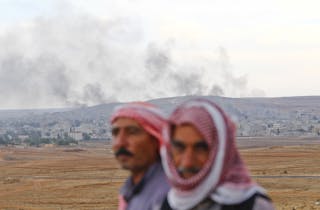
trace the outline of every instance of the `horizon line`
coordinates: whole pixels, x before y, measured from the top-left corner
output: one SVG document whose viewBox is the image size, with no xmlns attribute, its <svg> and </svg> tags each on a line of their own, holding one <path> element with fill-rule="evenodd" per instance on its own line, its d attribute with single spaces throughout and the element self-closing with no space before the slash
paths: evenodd
<svg viewBox="0 0 320 210">
<path fill-rule="evenodd" d="M 128 103 L 136 101 L 151 101 L 165 99 L 177 98 L 186 97 L 216 97 L 234 99 L 269 99 L 290 98 L 304 98 L 309 97 L 307 98 L 314 97 L 320 97 L 320 95 L 310 95 L 290 96 L 278 96 L 274 97 L 268 96 L 261 96 L 253 97 L 255 96 L 236 97 L 232 97 L 213 95 L 183 95 L 181 96 L 173 96 L 169 97 L 155 98 L 143 100 L 134 100 L 122 101 L 104 102 L 96 104 L 91 105 L 85 104 L 80 104 L 68 106 L 68 105 L 64 106 L 50 107 L 45 107 L 25 108 L 0 108 L 1 113 L 2 112 L 9 111 L 35 111 L 33 110 L 42 111 L 53 111 L 54 113 L 54 110 L 60 111 L 64 109 L 69 110 L 83 108 L 87 108 L 101 105 L 105 104 L 120 103 L 118 104 L 124 103 Z"/>
</svg>

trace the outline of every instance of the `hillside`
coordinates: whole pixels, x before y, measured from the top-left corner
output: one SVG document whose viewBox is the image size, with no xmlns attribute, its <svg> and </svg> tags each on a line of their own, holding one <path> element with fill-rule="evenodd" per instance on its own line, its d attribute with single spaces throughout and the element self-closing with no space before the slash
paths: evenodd
<svg viewBox="0 0 320 210">
<path fill-rule="evenodd" d="M 315 137 L 320 136 L 320 96 L 287 97 L 273 98 L 230 98 L 214 96 L 202 96 L 214 101 L 222 107 L 232 118 L 238 126 L 238 136 L 282 136 Z M 35 130 L 43 137 L 45 132 L 47 136 L 54 137 L 59 132 L 70 134 L 71 130 L 78 133 L 87 133 L 94 139 L 109 139 L 109 131 L 108 119 L 114 107 L 121 103 L 111 103 L 109 104 L 102 104 L 90 107 L 85 107 L 69 109 L 33 110 L 0 110 L 0 135 L 5 135 L 10 131 L 11 135 L 28 135 L 31 130 Z M 195 96 L 184 96 L 180 97 L 165 98 L 150 100 L 149 102 L 157 105 L 168 114 L 173 110 L 175 106 Z M 77 139 L 81 141 L 81 134 Z"/>
</svg>

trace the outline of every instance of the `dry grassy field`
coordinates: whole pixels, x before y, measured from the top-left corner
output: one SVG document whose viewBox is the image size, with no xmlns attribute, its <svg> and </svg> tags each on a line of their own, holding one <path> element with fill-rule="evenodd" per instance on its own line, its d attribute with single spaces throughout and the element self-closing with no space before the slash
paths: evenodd
<svg viewBox="0 0 320 210">
<path fill-rule="evenodd" d="M 125 171 L 121 170 L 113 158 L 109 145 L 101 143 L 97 143 L 73 147 L 13 148 L 4 147 L 0 148 L 0 210 L 67 210 L 71 209 L 78 210 L 111 210 L 117 208 L 117 195 L 118 189 L 127 175 Z M 248 146 L 240 142 L 240 150 L 243 157 L 256 181 L 268 190 L 269 194 L 275 203 L 276 209 L 291 210 L 304 210 L 320 209 L 320 141 L 310 145 L 271 145 Z"/>
</svg>

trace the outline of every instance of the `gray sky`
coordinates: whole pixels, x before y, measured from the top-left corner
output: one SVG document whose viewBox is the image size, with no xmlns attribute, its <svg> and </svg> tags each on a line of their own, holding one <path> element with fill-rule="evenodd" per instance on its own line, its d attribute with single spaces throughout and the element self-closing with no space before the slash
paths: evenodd
<svg viewBox="0 0 320 210">
<path fill-rule="evenodd" d="M 252 0 L 154 0 L 112 0 L 0 0 L 0 93 L 2 97 L 0 109 L 61 107 L 83 105 L 92 105 L 107 102 L 141 100 L 190 94 L 219 95 L 229 97 L 240 97 L 263 96 L 272 97 L 287 96 L 320 95 L 320 58 L 320 16 L 319 12 L 320 4 L 318 0 L 291 1 L 285 0 L 256 1 Z"/>
</svg>

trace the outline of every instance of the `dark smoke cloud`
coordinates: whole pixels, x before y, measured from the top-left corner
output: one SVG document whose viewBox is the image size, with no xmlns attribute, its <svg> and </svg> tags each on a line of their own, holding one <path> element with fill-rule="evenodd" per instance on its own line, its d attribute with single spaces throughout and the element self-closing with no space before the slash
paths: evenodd
<svg viewBox="0 0 320 210">
<path fill-rule="evenodd" d="M 64 63 L 56 59 L 55 57 L 42 55 L 42 56 L 31 60 L 25 58 L 20 55 L 9 55 L 2 58 L 0 69 L 0 93 L 4 99 L 9 101 L 13 99 L 22 104 L 26 104 L 33 99 L 36 105 L 38 99 L 40 101 L 45 97 L 51 97 L 51 100 L 67 100 L 70 91 L 69 80 L 65 72 L 65 68 Z"/>
<path fill-rule="evenodd" d="M 54 17 L 39 17 L 22 25 L 13 26 L 10 30 L 0 33 L 0 91 L 3 101 L 0 108 L 35 108 L 44 107 L 90 105 L 116 101 L 140 100 L 181 95 L 231 95 L 240 96 L 245 93 L 247 82 L 246 76 L 238 77 L 234 76 L 231 70 L 230 61 L 225 49 L 221 48 L 219 53 L 220 57 L 212 58 L 214 62 L 207 64 L 192 60 L 178 61 L 174 55 L 176 54 L 175 41 L 170 40 L 163 44 L 151 42 L 145 37 L 141 21 L 134 17 L 128 18 L 102 19 L 87 15 L 67 12 Z"/>
<path fill-rule="evenodd" d="M 218 64 L 218 68 L 221 70 L 222 74 L 222 85 L 226 91 L 227 89 L 230 95 L 240 96 L 244 96 L 247 95 L 247 77 L 244 75 L 236 77 L 232 72 L 232 66 L 231 66 L 229 57 L 225 48 L 221 47 L 219 47 L 218 52 L 219 50 Z M 223 88 L 218 87 L 218 88 L 219 89 L 215 88 L 216 90 L 221 89 L 223 93 Z"/>
<path fill-rule="evenodd" d="M 224 96 L 226 93 L 237 96 L 246 95 L 247 81 L 246 76 L 236 77 L 232 72 L 232 70 L 226 50 L 221 47 L 218 50 L 218 57 L 216 60 L 216 64 L 212 64 L 208 66 L 203 66 L 191 64 L 184 64 L 176 63 L 174 58 L 172 58 L 170 51 L 170 46 L 166 45 L 162 46 L 158 46 L 152 42 L 147 49 L 147 55 L 145 61 L 145 66 L 148 71 L 146 72 L 149 76 L 149 80 L 151 80 L 153 85 L 164 87 L 163 91 L 159 90 L 157 94 L 167 96 L 168 92 L 173 95 L 209 95 Z M 208 77 L 212 77 L 213 76 L 218 79 L 207 82 L 204 80 Z"/>
<path fill-rule="evenodd" d="M 161 88 L 157 90 L 159 95 L 168 96 L 169 94 L 176 95 L 199 95 L 204 94 L 205 85 L 203 84 L 201 80 L 203 76 L 199 70 L 199 69 L 188 66 L 182 67 L 175 63 L 173 59 L 170 54 L 170 50 L 167 44 L 162 48 L 153 43 L 150 43 L 147 49 L 147 53 L 145 61 L 145 66 L 147 70 L 147 75 L 149 75 L 149 79 L 155 86 L 155 84 L 159 87 L 164 87 L 161 91 Z"/>
<path fill-rule="evenodd" d="M 172 74 L 172 78 L 174 79 L 175 83 L 175 89 L 179 95 L 201 95 L 205 94 L 205 86 L 201 81 L 202 76 L 200 74 L 196 73 L 191 73 L 189 74 L 183 74 L 185 75 L 177 74 Z"/>
<path fill-rule="evenodd" d="M 2 103 L 18 107 L 23 106 L 27 108 L 57 106 L 90 105 L 117 100 L 114 88 L 114 83 L 118 84 L 121 77 L 129 65 L 128 54 L 132 53 L 125 48 L 126 43 L 134 42 L 139 35 L 134 22 L 126 19 L 118 19 L 108 21 L 86 16 L 79 15 L 74 17 L 68 16 L 61 18 L 37 18 L 24 26 L 17 26 L 0 36 L 0 92 L 3 97 L 8 99 Z"/>
<path fill-rule="evenodd" d="M 90 101 L 95 104 L 100 104 L 105 102 L 109 100 L 111 100 L 115 101 L 117 99 L 113 98 L 115 99 L 106 98 L 105 94 L 101 85 L 97 83 L 98 84 L 88 84 L 84 87 L 83 94 L 83 101 Z"/>
<path fill-rule="evenodd" d="M 147 56 L 145 62 L 145 66 L 148 70 L 148 72 L 150 75 L 150 80 L 159 80 L 159 78 L 162 78 L 168 76 L 167 74 L 171 71 L 170 66 L 172 62 L 169 54 L 168 49 L 161 49 L 157 47 L 154 43 L 148 45 L 147 50 Z"/>
<path fill-rule="evenodd" d="M 209 92 L 209 95 L 223 96 L 224 94 L 224 92 L 221 87 L 217 85 L 213 85 Z"/>
</svg>

